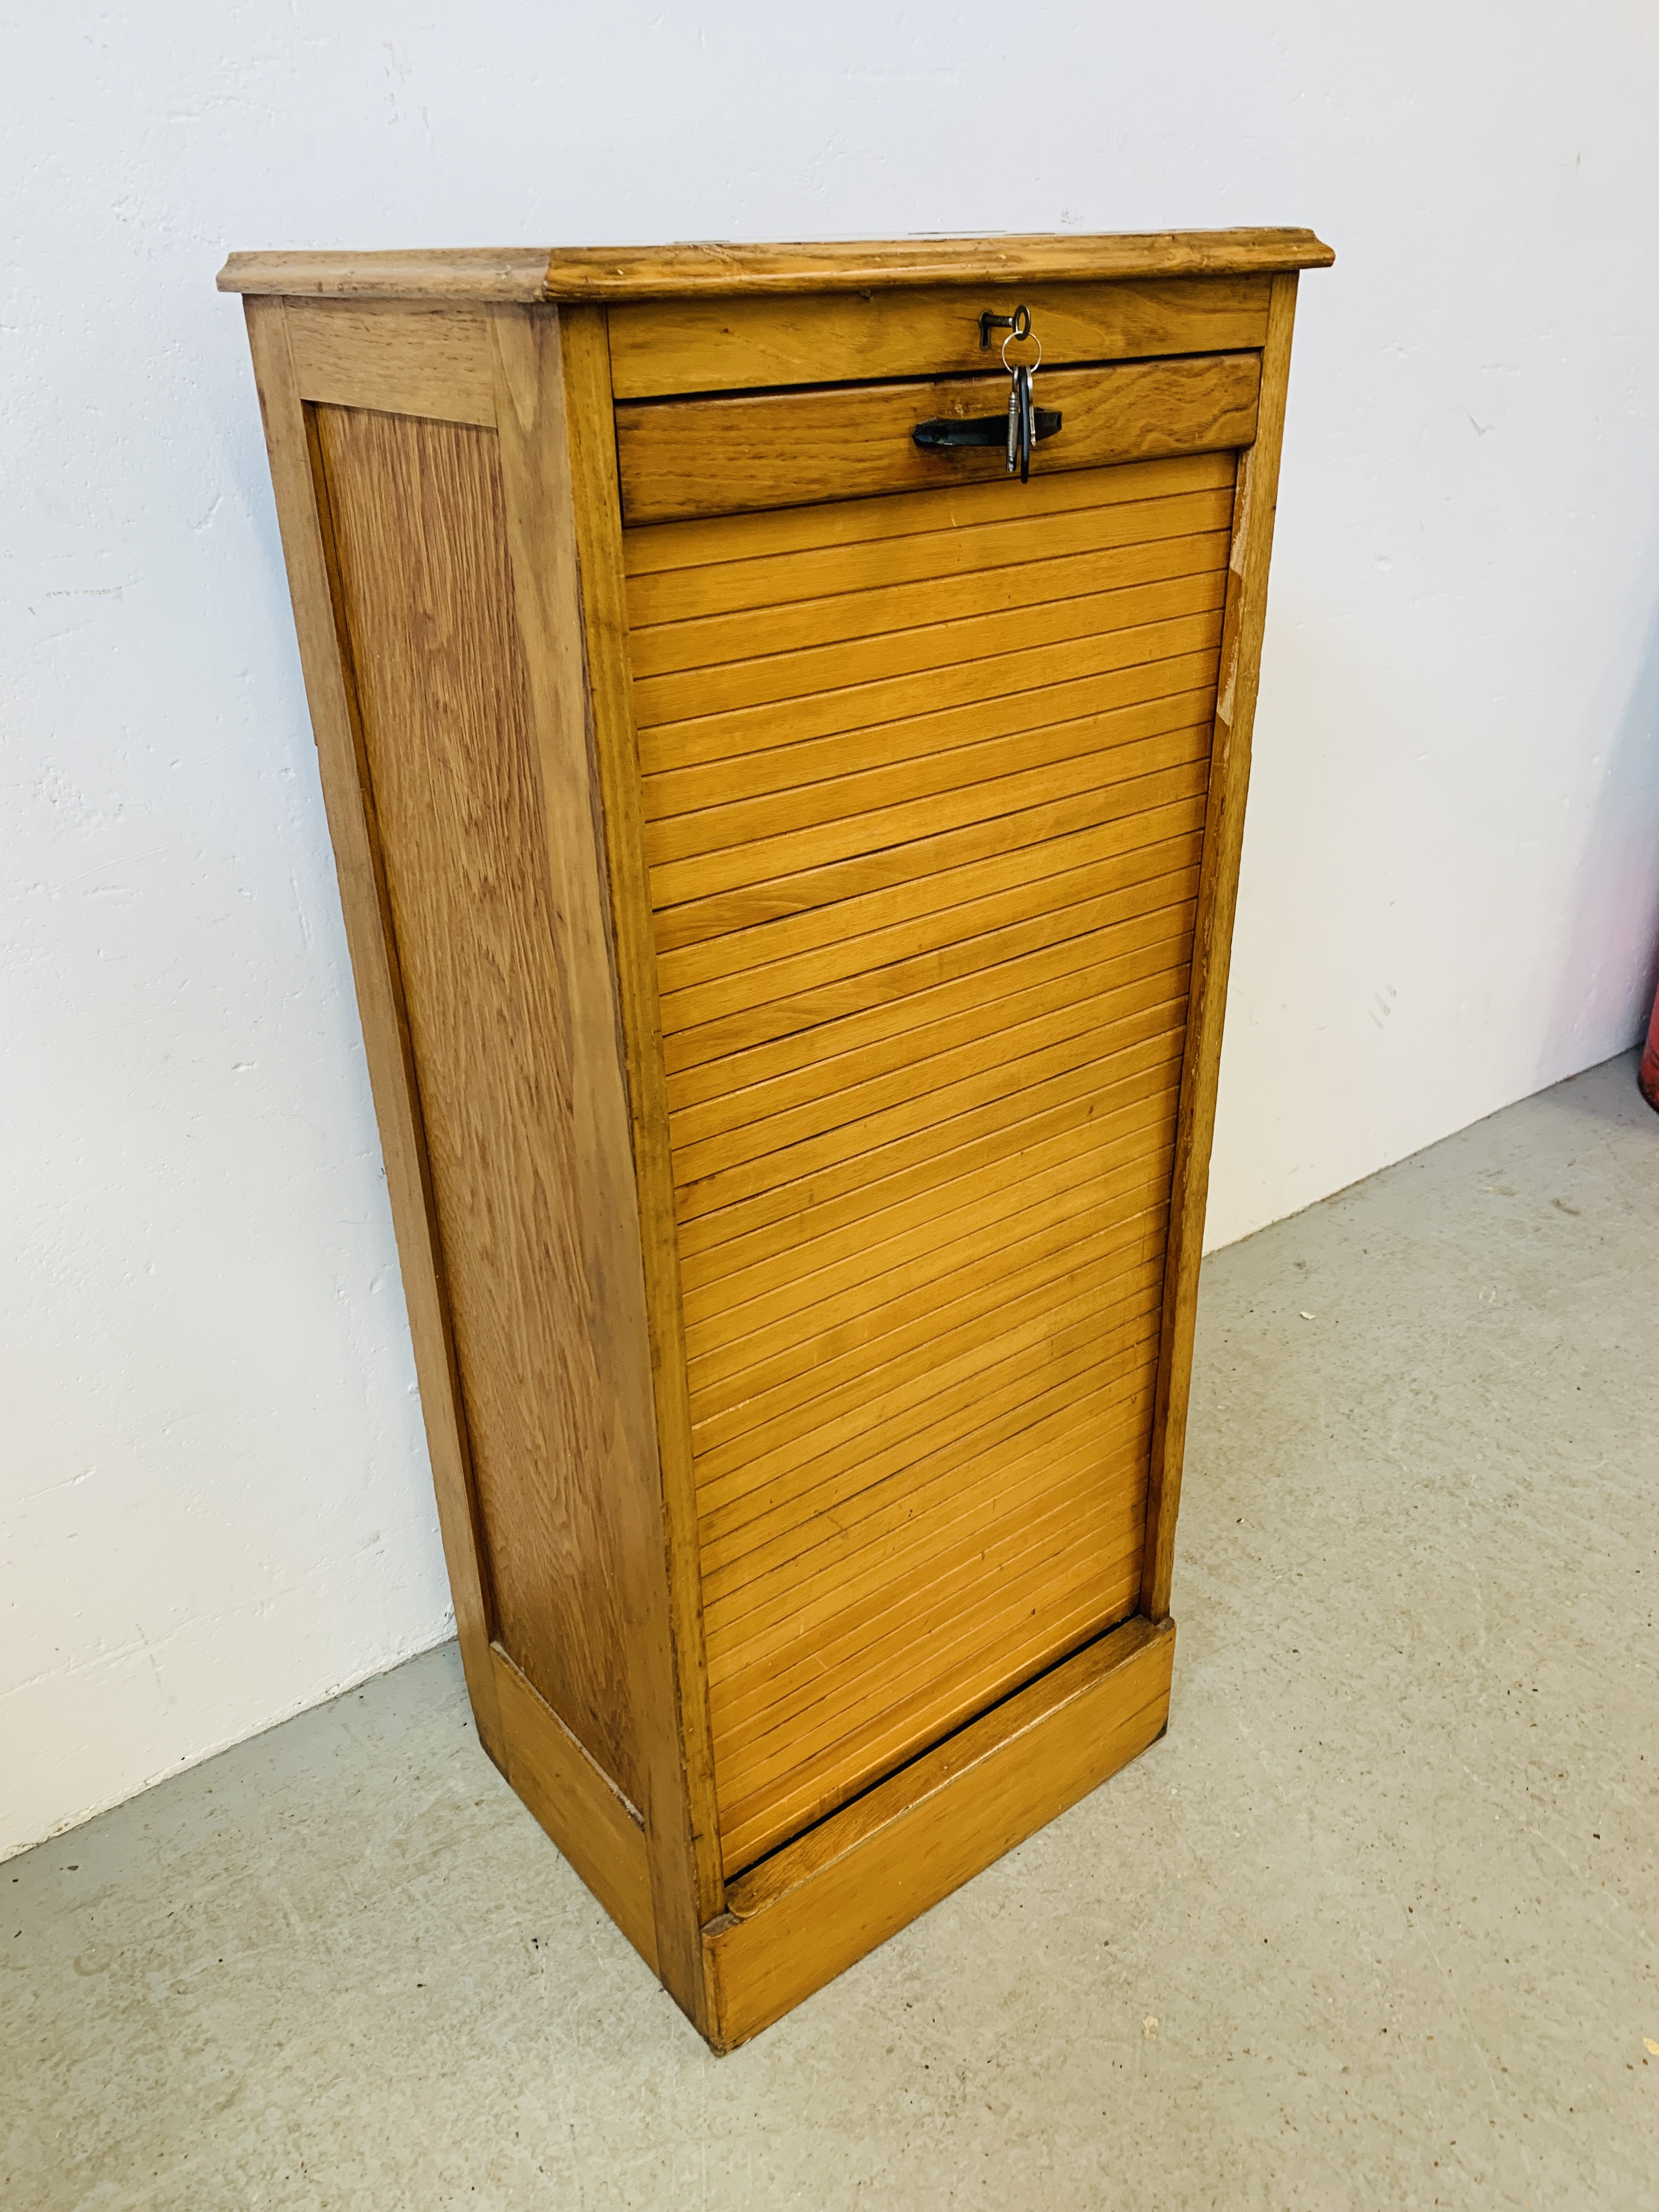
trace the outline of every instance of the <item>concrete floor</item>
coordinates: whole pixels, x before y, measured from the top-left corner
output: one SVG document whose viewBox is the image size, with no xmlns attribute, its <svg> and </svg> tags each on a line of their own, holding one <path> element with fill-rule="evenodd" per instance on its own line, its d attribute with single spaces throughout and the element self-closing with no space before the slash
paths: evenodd
<svg viewBox="0 0 1659 2212">
<path fill-rule="evenodd" d="M 1659 2207 L 1659 1789 L 1656 1316 L 1659 1315 L 1659 1128 L 1623 1058 L 1516 1107 L 1224 1254 L 1207 1265 L 1176 1599 L 1181 1632 L 1170 1735 L 1133 1767 L 743 2051 L 714 2060 L 477 1749 L 453 1649 L 427 1656 L 0 1869 L 0 2199 L 9 2212 L 61 2208 L 1110 2208 Z"/>
</svg>

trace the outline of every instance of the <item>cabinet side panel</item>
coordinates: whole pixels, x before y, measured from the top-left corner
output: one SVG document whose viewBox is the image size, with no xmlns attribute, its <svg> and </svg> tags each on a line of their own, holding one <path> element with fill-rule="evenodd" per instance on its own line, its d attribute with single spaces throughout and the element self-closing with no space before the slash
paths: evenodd
<svg viewBox="0 0 1659 2212">
<path fill-rule="evenodd" d="M 546 860 L 539 774 L 514 611 L 496 438 L 474 427 L 325 405 L 315 410 L 369 781 L 402 971 L 500 1645 L 605 1772 L 638 1802 L 638 1756 L 629 1707 L 615 1485 L 607 1479 L 613 1425 L 589 1317 L 596 1300 L 575 1219 L 568 986 Z"/>
<path fill-rule="evenodd" d="M 450 1326 L 438 1266 L 435 1219 L 408 1028 L 380 855 L 374 833 L 324 525 L 320 469 L 291 356 L 286 307 L 281 299 L 249 299 L 246 314 L 289 585 L 382 1148 L 460 1650 L 481 1741 L 499 1766 L 507 1756 L 490 1641 L 489 1606 Z"/>
</svg>

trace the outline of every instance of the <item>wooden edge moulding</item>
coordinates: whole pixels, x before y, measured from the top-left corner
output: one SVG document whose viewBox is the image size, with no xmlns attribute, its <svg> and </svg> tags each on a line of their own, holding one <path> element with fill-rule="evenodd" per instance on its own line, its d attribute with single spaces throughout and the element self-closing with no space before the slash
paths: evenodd
<svg viewBox="0 0 1659 2212">
<path fill-rule="evenodd" d="M 1169 1611 L 1209 1158 L 1298 273 L 1333 257 L 1305 230 L 829 244 L 232 256 L 219 281 L 244 303 L 389 1186 L 465 1674 L 483 1746 L 627 1937 L 716 2050 L 756 2033 L 1147 1748 L 1167 1725 L 1175 1634 Z"/>
</svg>

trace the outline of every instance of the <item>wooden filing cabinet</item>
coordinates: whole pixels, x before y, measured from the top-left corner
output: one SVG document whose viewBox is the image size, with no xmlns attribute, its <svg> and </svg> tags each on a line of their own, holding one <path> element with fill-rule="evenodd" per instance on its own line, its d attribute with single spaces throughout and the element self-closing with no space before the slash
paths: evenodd
<svg viewBox="0 0 1659 2212">
<path fill-rule="evenodd" d="M 463 1656 L 481 1740 L 559 1846 L 707 2038 L 729 2048 L 778 2015 L 1146 1747 L 1166 1723 L 1174 1637 L 1168 1605 L 1210 1138 L 1297 275 L 1332 256 L 1306 231 L 803 246 L 234 256 L 220 280 L 246 307 L 388 1173 Z M 1019 480 L 998 445 L 918 444 L 915 427 L 1006 417 L 1002 318 L 1030 310 L 1036 405 L 1060 416 Z"/>
</svg>

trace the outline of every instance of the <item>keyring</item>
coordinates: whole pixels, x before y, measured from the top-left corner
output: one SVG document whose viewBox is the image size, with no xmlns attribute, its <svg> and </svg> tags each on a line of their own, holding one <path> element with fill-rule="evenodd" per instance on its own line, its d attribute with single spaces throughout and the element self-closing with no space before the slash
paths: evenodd
<svg viewBox="0 0 1659 2212">
<path fill-rule="evenodd" d="M 1016 329 L 1011 331 L 1008 337 L 1004 340 L 1001 351 L 1003 366 L 1012 374 L 1014 369 L 1006 361 L 1007 345 L 1018 339 L 1033 338 L 1028 311 L 1022 309 L 1018 312 L 1026 313 L 1026 329 L 1023 332 Z M 1042 346 L 1040 339 L 1032 339 L 1037 347 L 1037 356 L 1035 362 L 1024 365 L 1033 373 L 1041 366 L 1042 357 Z"/>
</svg>

